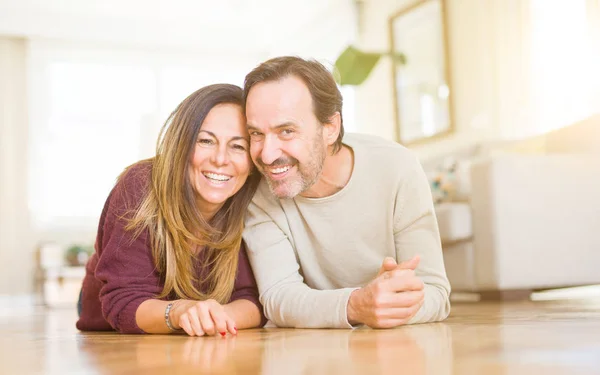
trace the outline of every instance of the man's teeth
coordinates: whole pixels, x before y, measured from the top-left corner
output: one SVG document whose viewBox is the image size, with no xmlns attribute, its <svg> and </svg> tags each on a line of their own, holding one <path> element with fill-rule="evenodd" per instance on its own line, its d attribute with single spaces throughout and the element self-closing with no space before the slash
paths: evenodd
<svg viewBox="0 0 600 375">
<path fill-rule="evenodd" d="M 289 170 L 290 168 L 290 166 L 287 166 L 283 167 L 271 169 L 271 173 L 276 174 L 280 174 L 285 172 Z"/>
<path fill-rule="evenodd" d="M 231 177 L 229 176 L 212 173 L 204 173 L 204 175 L 208 178 L 212 180 L 221 181 L 228 181 Z"/>
</svg>

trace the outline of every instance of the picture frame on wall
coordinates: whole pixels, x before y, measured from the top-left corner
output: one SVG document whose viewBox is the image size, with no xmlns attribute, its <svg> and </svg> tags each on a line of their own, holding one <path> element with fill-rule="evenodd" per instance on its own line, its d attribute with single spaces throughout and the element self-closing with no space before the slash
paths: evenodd
<svg viewBox="0 0 600 375">
<path fill-rule="evenodd" d="M 392 65 L 395 124 L 397 141 L 405 146 L 426 142 L 446 136 L 454 132 L 453 110 L 452 110 L 449 55 L 446 9 L 446 0 L 417 0 L 416 2 L 401 9 L 389 18 L 390 47 L 391 55 L 403 56 Z"/>
</svg>

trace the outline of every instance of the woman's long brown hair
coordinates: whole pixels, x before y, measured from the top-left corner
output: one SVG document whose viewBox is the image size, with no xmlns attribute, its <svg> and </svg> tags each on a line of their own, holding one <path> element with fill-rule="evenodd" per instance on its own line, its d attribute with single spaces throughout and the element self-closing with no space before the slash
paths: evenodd
<svg viewBox="0 0 600 375">
<path fill-rule="evenodd" d="M 228 103 L 242 105 L 242 90 L 237 85 L 217 84 L 202 88 L 190 95 L 175 109 L 163 126 L 158 140 L 156 156 L 150 160 L 152 164 L 151 183 L 147 193 L 127 226 L 127 230 L 135 230 L 134 238 L 144 230 L 149 230 L 153 257 L 158 271 L 164 279 L 164 288 L 158 298 L 163 298 L 173 293 L 179 298 L 198 300 L 214 299 L 221 303 L 227 303 L 232 293 L 237 270 L 245 213 L 258 185 L 260 174 L 252 171 L 242 188 L 226 202 L 210 221 L 204 219 L 197 207 L 194 189 L 189 178 L 190 161 L 195 149 L 199 130 L 210 110 L 218 104 Z M 198 280 L 194 268 L 198 248 L 202 251 L 206 273 L 202 280 Z M 206 293 L 195 287 L 195 281 L 208 287 Z"/>
</svg>

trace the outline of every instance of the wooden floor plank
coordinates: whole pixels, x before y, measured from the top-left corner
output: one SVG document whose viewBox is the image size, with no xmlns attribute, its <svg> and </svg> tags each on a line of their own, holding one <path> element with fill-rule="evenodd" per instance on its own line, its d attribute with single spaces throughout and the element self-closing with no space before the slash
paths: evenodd
<svg viewBox="0 0 600 375">
<path fill-rule="evenodd" d="M 600 374 L 600 298 L 586 300 L 454 303 L 451 317 L 446 322 L 403 327 L 392 330 L 373 330 L 366 328 L 352 330 L 334 330 L 268 329 L 241 331 L 238 336 L 197 338 L 171 335 L 121 335 L 109 333 L 80 333 L 74 328 L 75 310 L 49 310 L 41 308 L 2 310 L 0 346 L 0 374 L 58 374 L 81 373 L 106 374 L 196 374 L 203 373 L 226 374 L 512 374 Z"/>
</svg>

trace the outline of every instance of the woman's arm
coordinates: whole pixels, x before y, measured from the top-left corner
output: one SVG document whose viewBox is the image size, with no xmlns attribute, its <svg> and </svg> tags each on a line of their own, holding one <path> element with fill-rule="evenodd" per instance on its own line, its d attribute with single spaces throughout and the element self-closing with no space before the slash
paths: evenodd
<svg viewBox="0 0 600 375">
<path fill-rule="evenodd" d="M 147 189 L 149 178 L 149 167 L 140 165 L 133 168 L 126 173 L 111 192 L 108 198 L 101 216 L 98 234 L 96 242 L 98 254 L 98 261 L 93 272 L 99 286 L 97 293 L 99 294 L 100 309 L 89 309 L 83 308 L 82 314 L 92 314 L 101 315 L 117 331 L 123 333 L 145 333 L 136 323 L 136 314 L 138 307 L 143 303 L 156 297 L 162 290 L 162 284 L 152 256 L 148 229 L 143 230 L 137 237 L 132 237 L 133 232 L 126 229 L 131 212 L 137 207 Z M 84 296 L 92 291 L 83 290 Z"/>
<path fill-rule="evenodd" d="M 237 330 L 241 329 L 257 327 L 261 321 L 260 309 L 253 302 L 246 300 L 238 300 L 225 305 L 220 305 L 215 300 L 199 301 L 185 300 L 167 301 L 152 299 L 142 302 L 136 312 L 136 325 L 146 333 L 154 333 L 159 334 L 172 332 L 166 324 L 165 313 L 168 304 L 173 303 L 169 316 L 172 327 L 177 330 L 182 329 L 189 335 L 198 336 L 220 334 L 224 336 L 227 332 L 231 334 L 237 334 Z"/>
<path fill-rule="evenodd" d="M 254 302 L 244 299 L 238 299 L 224 306 L 226 313 L 235 321 L 237 329 L 241 329 L 256 328 L 263 325 L 262 321 L 263 317 L 259 308 Z"/>
<path fill-rule="evenodd" d="M 165 312 L 167 305 L 174 301 L 166 301 L 154 299 L 150 299 L 141 303 L 136 311 L 136 323 L 140 329 L 147 333 L 170 333 L 171 331 L 167 326 L 165 320 Z"/>
</svg>

